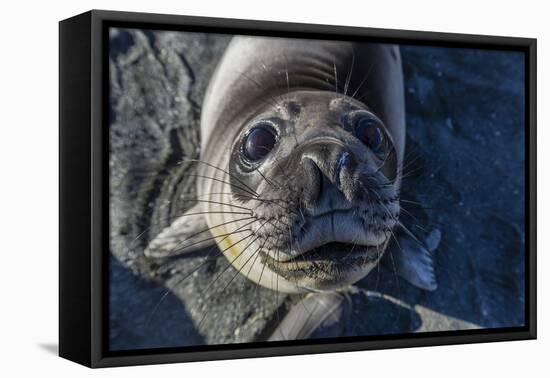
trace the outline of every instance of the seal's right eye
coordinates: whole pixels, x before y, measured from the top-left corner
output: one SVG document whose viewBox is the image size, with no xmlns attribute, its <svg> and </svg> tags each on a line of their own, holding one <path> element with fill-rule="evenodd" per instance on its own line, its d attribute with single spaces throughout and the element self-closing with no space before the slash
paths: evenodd
<svg viewBox="0 0 550 378">
<path fill-rule="evenodd" d="M 245 158 L 251 162 L 257 162 L 263 159 L 275 146 L 277 138 L 274 129 L 267 125 L 259 125 L 254 127 L 248 132 L 243 141 L 243 146 L 242 151 Z"/>
</svg>

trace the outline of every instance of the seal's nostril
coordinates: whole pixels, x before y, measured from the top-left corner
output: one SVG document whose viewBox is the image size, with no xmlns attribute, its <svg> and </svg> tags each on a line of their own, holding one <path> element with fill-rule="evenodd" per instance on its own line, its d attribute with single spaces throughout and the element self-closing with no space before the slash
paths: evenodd
<svg viewBox="0 0 550 378">
<path fill-rule="evenodd" d="M 313 207 L 320 195 L 322 191 L 323 183 L 323 176 L 318 166 L 312 159 L 308 158 L 304 158 L 302 161 L 303 173 L 304 177 L 303 196 L 303 202 L 306 207 Z"/>
<path fill-rule="evenodd" d="M 337 162 L 336 168 L 335 171 L 335 175 L 337 187 L 339 188 L 341 187 L 340 180 L 340 174 L 341 170 L 345 167 L 349 160 L 349 153 L 345 150 L 340 156 Z"/>
</svg>

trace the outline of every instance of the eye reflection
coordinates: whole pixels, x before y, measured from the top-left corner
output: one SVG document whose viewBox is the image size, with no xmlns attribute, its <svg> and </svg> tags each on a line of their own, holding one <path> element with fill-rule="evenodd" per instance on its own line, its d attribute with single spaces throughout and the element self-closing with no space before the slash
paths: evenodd
<svg viewBox="0 0 550 378">
<path fill-rule="evenodd" d="M 357 122 L 355 129 L 355 133 L 357 138 L 361 140 L 366 146 L 370 148 L 373 152 L 377 153 L 384 152 L 382 151 L 384 144 L 384 135 L 381 129 L 376 120 L 369 118 L 363 118 Z"/>
<path fill-rule="evenodd" d="M 243 153 L 246 159 L 252 162 L 258 162 L 265 158 L 274 147 L 276 142 L 276 136 L 274 131 L 269 125 L 259 125 L 250 130 L 243 142 Z"/>
</svg>

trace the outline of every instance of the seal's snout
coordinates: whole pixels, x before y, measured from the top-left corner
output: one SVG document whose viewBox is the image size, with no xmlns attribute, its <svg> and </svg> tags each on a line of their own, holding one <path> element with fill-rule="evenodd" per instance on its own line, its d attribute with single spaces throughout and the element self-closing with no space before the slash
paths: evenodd
<svg viewBox="0 0 550 378">
<path fill-rule="evenodd" d="M 316 143 L 303 151 L 301 158 L 301 166 L 304 177 L 302 191 L 302 201 L 306 208 L 318 207 L 324 203 L 330 207 L 330 203 L 343 196 L 350 201 L 352 193 L 348 193 L 348 186 L 344 185 L 342 176 L 345 170 L 349 170 L 350 166 L 354 165 L 352 156 L 346 148 L 338 143 L 326 142 L 324 143 Z"/>
</svg>

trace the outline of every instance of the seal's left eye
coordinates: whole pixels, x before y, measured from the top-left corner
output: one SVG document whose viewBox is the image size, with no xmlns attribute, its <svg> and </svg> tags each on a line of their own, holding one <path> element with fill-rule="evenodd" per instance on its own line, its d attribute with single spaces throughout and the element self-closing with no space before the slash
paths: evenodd
<svg viewBox="0 0 550 378">
<path fill-rule="evenodd" d="M 243 154 L 250 162 L 257 162 L 263 159 L 273 148 L 276 142 L 276 136 L 274 131 L 270 126 L 257 126 L 251 129 L 243 141 Z"/>
<path fill-rule="evenodd" d="M 356 122 L 355 127 L 355 133 L 356 137 L 360 140 L 375 153 L 379 154 L 384 152 L 385 140 L 384 134 L 377 120 L 370 118 L 362 118 Z"/>
</svg>

